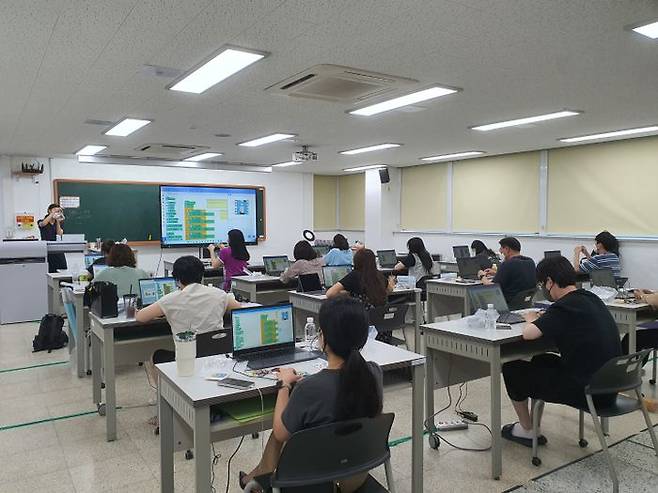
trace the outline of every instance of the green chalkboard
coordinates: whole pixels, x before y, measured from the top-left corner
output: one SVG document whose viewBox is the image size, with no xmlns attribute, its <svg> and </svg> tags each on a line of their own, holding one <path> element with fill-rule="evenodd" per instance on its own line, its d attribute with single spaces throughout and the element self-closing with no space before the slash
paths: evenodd
<svg viewBox="0 0 658 493">
<path fill-rule="evenodd" d="M 63 197 L 79 197 L 79 208 L 66 208 L 64 228 L 66 234 L 84 234 L 87 241 L 94 241 L 97 237 L 119 240 L 126 238 L 132 243 L 149 241 L 160 242 L 160 212 L 159 183 L 59 180 L 55 180 L 54 185 L 56 203 Z M 257 188 L 257 233 L 261 239 L 265 239 L 265 188 Z"/>
</svg>

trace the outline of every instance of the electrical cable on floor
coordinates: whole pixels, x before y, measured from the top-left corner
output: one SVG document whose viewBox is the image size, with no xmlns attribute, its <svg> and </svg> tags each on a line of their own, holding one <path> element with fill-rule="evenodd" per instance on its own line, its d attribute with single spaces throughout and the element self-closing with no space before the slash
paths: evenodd
<svg viewBox="0 0 658 493">
<path fill-rule="evenodd" d="M 233 453 L 229 458 L 227 464 L 227 473 L 226 488 L 225 493 L 229 493 L 230 476 L 231 462 L 232 460 L 239 450 L 243 442 L 245 437 L 243 436 L 242 436 L 239 443 L 237 447 Z"/>
</svg>

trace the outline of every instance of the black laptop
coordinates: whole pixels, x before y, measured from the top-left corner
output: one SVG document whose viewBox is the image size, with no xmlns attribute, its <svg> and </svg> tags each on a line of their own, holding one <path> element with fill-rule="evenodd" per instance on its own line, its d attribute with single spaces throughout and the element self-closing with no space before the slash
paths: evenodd
<svg viewBox="0 0 658 493">
<path fill-rule="evenodd" d="M 294 319 L 291 304 L 281 304 L 269 306 L 261 306 L 232 310 L 233 357 L 237 360 L 248 361 L 248 367 L 255 370 L 266 368 L 271 368 L 314 359 L 321 357 L 321 353 L 316 351 L 307 351 L 295 347 Z"/>
<path fill-rule="evenodd" d="M 462 245 L 458 246 L 453 246 L 453 252 L 455 259 L 470 257 L 471 256 L 470 249 L 467 245 Z"/>
<path fill-rule="evenodd" d="M 323 287 L 321 282 L 320 277 L 316 272 L 311 274 L 304 274 L 298 276 L 298 280 L 297 291 L 310 294 L 323 294 L 327 291 Z"/>
<path fill-rule="evenodd" d="M 377 250 L 376 254 L 381 268 L 388 269 L 394 268 L 397 263 L 397 256 L 395 250 Z"/>
<path fill-rule="evenodd" d="M 478 274 L 481 269 L 481 259 L 478 257 L 461 257 L 456 259 L 458 267 L 460 278 L 467 280 L 479 280 Z"/>
<path fill-rule="evenodd" d="M 467 290 L 469 298 L 472 313 L 474 313 L 479 309 L 487 310 L 488 304 L 492 304 L 499 314 L 498 323 L 514 324 L 526 322 L 524 317 L 518 313 L 510 312 L 506 301 L 499 285 L 496 284 L 492 285 L 487 285 L 475 286 Z"/>
<path fill-rule="evenodd" d="M 553 250 L 549 251 L 545 251 L 544 254 L 544 258 L 557 257 L 561 256 L 562 255 L 560 250 Z"/>
</svg>

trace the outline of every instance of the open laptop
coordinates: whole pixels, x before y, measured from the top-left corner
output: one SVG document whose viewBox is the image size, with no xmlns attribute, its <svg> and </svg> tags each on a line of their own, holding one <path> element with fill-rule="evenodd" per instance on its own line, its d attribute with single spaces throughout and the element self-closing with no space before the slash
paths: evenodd
<svg viewBox="0 0 658 493">
<path fill-rule="evenodd" d="M 460 245 L 462 246 L 453 246 L 453 252 L 455 259 L 470 257 L 471 255 L 469 246 L 465 245 Z"/>
<path fill-rule="evenodd" d="M 316 253 L 318 257 L 322 257 L 324 256 L 330 251 L 331 247 L 327 245 L 316 245 L 312 247 L 313 249 Z"/>
<path fill-rule="evenodd" d="M 456 259 L 458 267 L 460 278 L 467 280 L 479 280 L 478 274 L 481 269 L 480 263 L 481 259 L 477 257 L 460 257 Z"/>
<path fill-rule="evenodd" d="M 324 286 L 327 290 L 346 276 L 352 271 L 352 266 L 324 266 L 323 268 Z"/>
<path fill-rule="evenodd" d="M 295 347 L 292 304 L 278 304 L 280 305 L 251 307 L 232 311 L 233 357 L 238 360 L 247 360 L 249 368 L 256 370 L 266 368 L 276 367 L 317 358 L 321 356 L 319 352 L 301 350 Z"/>
<path fill-rule="evenodd" d="M 157 278 L 141 279 L 139 281 L 140 298 L 142 307 L 148 306 L 156 302 L 165 295 L 175 291 L 177 287 L 175 279 L 172 277 L 161 277 Z"/>
<path fill-rule="evenodd" d="M 545 251 L 544 254 L 544 258 L 557 257 L 562 255 L 560 250 L 552 250 L 550 251 Z"/>
<path fill-rule="evenodd" d="M 266 274 L 271 276 L 278 277 L 287 269 L 289 265 L 289 261 L 287 256 L 264 256 L 263 261 L 265 268 Z"/>
<path fill-rule="evenodd" d="M 393 268 L 397 263 L 397 256 L 395 250 L 377 250 L 376 255 L 377 253 L 380 268 Z"/>
<path fill-rule="evenodd" d="M 299 292 L 311 294 L 323 294 L 327 291 L 323 287 L 320 280 L 320 276 L 316 273 L 310 274 L 303 274 L 298 276 L 298 280 L 297 291 Z"/>
<path fill-rule="evenodd" d="M 496 284 L 492 285 L 485 285 L 477 286 L 467 289 L 472 313 L 474 313 L 479 309 L 487 310 L 487 304 L 492 304 L 499 314 L 498 323 L 516 324 L 525 322 L 525 319 L 520 314 L 511 312 L 510 311 L 501 289 L 499 285 Z"/>
<path fill-rule="evenodd" d="M 84 260 L 85 268 L 89 268 L 96 260 L 104 257 L 104 255 L 100 254 L 85 254 L 84 256 Z"/>
<path fill-rule="evenodd" d="M 599 269 L 593 270 L 589 273 L 590 277 L 591 284 L 595 286 L 616 288 L 615 289 L 621 288 L 625 285 L 629 278 L 615 277 L 612 270 L 613 269 L 604 268 L 606 269 Z"/>
</svg>

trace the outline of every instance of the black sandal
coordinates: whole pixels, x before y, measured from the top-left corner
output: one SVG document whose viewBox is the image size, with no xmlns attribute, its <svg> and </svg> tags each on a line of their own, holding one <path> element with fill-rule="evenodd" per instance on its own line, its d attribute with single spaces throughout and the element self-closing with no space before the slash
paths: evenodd
<svg viewBox="0 0 658 493">
<path fill-rule="evenodd" d="M 239 471 L 239 485 L 241 490 L 244 490 L 246 487 L 247 483 L 245 479 L 248 475 L 243 471 Z"/>
<path fill-rule="evenodd" d="M 519 437 L 515 436 L 512 432 L 513 428 L 516 423 L 512 423 L 503 426 L 501 432 L 501 436 L 506 439 L 530 448 L 532 448 L 532 439 L 528 438 Z M 538 446 L 543 446 L 547 444 L 547 438 L 543 435 L 539 435 L 537 439 Z"/>
</svg>

